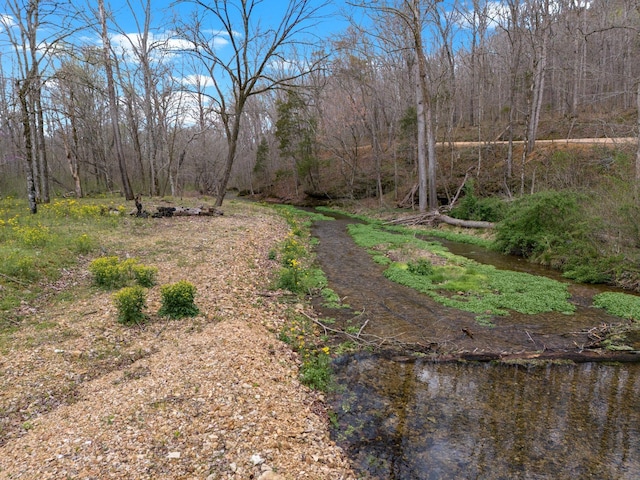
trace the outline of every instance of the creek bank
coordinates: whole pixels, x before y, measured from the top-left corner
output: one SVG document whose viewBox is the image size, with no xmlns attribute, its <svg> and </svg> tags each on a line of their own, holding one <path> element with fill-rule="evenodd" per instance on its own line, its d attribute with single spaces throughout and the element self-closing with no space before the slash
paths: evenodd
<svg viewBox="0 0 640 480">
<path fill-rule="evenodd" d="M 488 324 L 478 324 L 475 314 L 444 306 L 409 288 L 391 282 L 383 276 L 384 267 L 375 263 L 364 249 L 357 246 L 347 232 L 347 226 L 354 220 L 338 217 L 335 221 L 314 223 L 312 234 L 320 240 L 316 250 L 319 262 L 329 281 L 329 285 L 350 308 L 330 309 L 317 302 L 315 308 L 325 317 L 332 318 L 334 329 L 358 333 L 366 345 L 381 349 L 390 347 L 399 352 L 416 352 L 441 361 L 500 361 L 511 362 L 517 359 L 532 361 L 568 359 L 577 362 L 608 361 L 637 362 L 640 358 L 636 348 L 630 347 L 624 351 L 613 351 L 605 348 L 610 333 L 618 334 L 629 323 L 590 306 L 577 305 L 577 314 L 569 315 L 553 312 L 536 315 L 519 314 L 512 312 L 507 316 L 491 315 Z M 342 341 L 356 343 L 351 335 L 346 335 Z"/>
</svg>

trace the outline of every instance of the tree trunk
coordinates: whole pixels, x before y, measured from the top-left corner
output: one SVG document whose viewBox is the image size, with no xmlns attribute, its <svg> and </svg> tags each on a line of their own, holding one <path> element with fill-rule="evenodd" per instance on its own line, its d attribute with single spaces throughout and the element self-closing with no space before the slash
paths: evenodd
<svg viewBox="0 0 640 480">
<path fill-rule="evenodd" d="M 416 103 L 417 125 L 417 151 L 418 173 L 418 195 L 419 211 L 424 213 L 427 209 L 427 182 L 426 147 L 427 142 L 426 127 L 425 108 L 423 95 L 424 91 L 422 87 L 422 74 L 420 66 L 420 59 L 416 63 Z M 421 55 L 420 51 L 415 53 L 418 57 Z"/>
<path fill-rule="evenodd" d="M 111 51 L 106 20 L 106 13 L 104 7 L 104 0 L 98 0 L 100 17 L 102 30 L 103 52 L 109 102 L 109 107 L 116 151 L 123 190 L 127 200 L 134 200 L 134 195 L 129 180 L 126 167 L 126 163 L 119 126 L 118 106 L 115 86 L 113 72 L 111 64 Z"/>
<path fill-rule="evenodd" d="M 44 117 L 40 92 L 40 88 L 39 84 L 35 94 L 36 126 L 37 129 L 35 133 L 37 144 L 38 160 L 37 164 L 38 170 L 38 176 L 40 184 L 40 199 L 42 203 L 50 203 L 50 190 L 49 171 L 45 139 L 44 124 Z"/>
<path fill-rule="evenodd" d="M 638 142 L 636 155 L 635 168 L 635 198 L 636 202 L 640 202 L 640 196 L 639 198 L 640 190 L 640 80 L 639 80 L 636 87 L 637 89 L 636 99 L 637 103 L 637 118 L 638 138 Z"/>
<path fill-rule="evenodd" d="M 224 170 L 221 178 L 219 182 L 215 206 L 220 207 L 222 206 L 226 193 L 226 189 L 230 178 L 231 172 L 235 158 L 241 121 L 240 122 L 243 105 L 236 106 L 237 115 L 234 115 L 233 122 L 230 129 L 227 127 L 228 151 Z M 227 126 L 229 125 L 229 119 L 227 115 L 225 122 Z"/>
<path fill-rule="evenodd" d="M 22 115 L 23 132 L 25 143 L 25 164 L 27 187 L 27 192 L 29 207 L 32 214 L 37 214 L 37 193 L 36 189 L 34 161 L 32 138 L 31 123 L 27 98 L 27 94 L 28 82 L 24 79 L 21 87 L 19 80 L 15 83 L 21 107 Z"/>
</svg>

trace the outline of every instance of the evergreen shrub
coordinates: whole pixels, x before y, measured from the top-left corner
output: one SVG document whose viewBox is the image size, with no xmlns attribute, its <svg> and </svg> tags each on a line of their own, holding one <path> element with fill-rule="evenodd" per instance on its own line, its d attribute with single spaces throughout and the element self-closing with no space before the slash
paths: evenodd
<svg viewBox="0 0 640 480">
<path fill-rule="evenodd" d="M 175 319 L 187 317 L 195 317 L 200 311 L 193 301 L 196 293 L 196 287 L 190 282 L 182 280 L 175 283 L 161 286 L 161 308 L 158 313 L 163 316 L 166 316 Z"/>
</svg>

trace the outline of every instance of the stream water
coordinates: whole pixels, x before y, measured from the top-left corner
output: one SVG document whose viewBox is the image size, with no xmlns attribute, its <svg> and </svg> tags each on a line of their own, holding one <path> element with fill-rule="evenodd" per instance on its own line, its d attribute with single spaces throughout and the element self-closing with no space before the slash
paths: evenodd
<svg viewBox="0 0 640 480">
<path fill-rule="evenodd" d="M 504 365 L 476 363 L 436 363 L 403 355 L 359 353 L 340 357 L 334 362 L 337 392 L 331 396 L 334 438 L 348 453 L 365 479 L 640 479 L 640 365 L 576 364 Z M 596 324 L 616 320 L 589 306 L 591 297 L 602 287 L 571 285 L 572 299 L 579 307 L 575 315 L 501 316 L 492 328 L 474 325 L 472 315 L 438 305 L 425 296 L 388 281 L 366 252 L 355 246 L 345 229 L 350 220 L 317 221 L 312 232 L 320 241 L 316 251 L 331 286 L 361 319 L 366 318 L 368 332 L 377 336 L 424 344 L 436 343 L 449 349 L 537 350 L 584 341 L 583 331 Z M 468 246 L 447 243 L 449 250 L 504 268 L 554 276 L 552 272 Z M 462 331 L 473 325 L 473 339 Z"/>
</svg>

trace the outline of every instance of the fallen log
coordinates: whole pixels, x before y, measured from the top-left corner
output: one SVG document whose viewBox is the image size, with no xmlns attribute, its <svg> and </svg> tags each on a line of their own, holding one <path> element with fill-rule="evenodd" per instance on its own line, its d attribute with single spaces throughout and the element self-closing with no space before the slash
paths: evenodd
<svg viewBox="0 0 640 480">
<path fill-rule="evenodd" d="M 150 214 L 145 210 L 143 210 L 141 195 L 138 195 L 134 198 L 136 210 L 129 213 L 130 215 L 145 218 L 149 216 L 156 218 L 179 216 L 222 216 L 223 212 L 214 207 L 208 206 L 189 207 L 175 206 L 156 206 L 156 213 Z"/>
<path fill-rule="evenodd" d="M 190 207 L 172 206 L 170 207 L 162 206 L 157 207 L 157 212 L 152 215 L 154 218 L 180 216 L 219 216 L 223 215 L 223 212 L 213 207 L 206 207 L 202 206 L 198 207 Z"/>
<path fill-rule="evenodd" d="M 491 222 L 481 221 L 465 220 L 454 218 L 436 211 L 396 219 L 389 221 L 388 224 L 401 225 L 408 225 L 412 226 L 419 225 L 424 225 L 435 226 L 440 223 L 445 223 L 451 225 L 465 228 L 486 229 L 495 228 L 495 223 Z"/>
<path fill-rule="evenodd" d="M 405 351 L 423 353 L 427 357 L 418 357 L 407 355 L 403 362 L 413 362 L 419 358 L 425 358 L 434 363 L 453 363 L 462 362 L 512 364 L 531 364 L 541 362 L 599 363 L 606 362 L 629 363 L 640 363 L 640 351 L 572 350 L 568 351 L 563 350 L 534 352 L 529 351 L 508 353 L 488 351 L 476 352 L 465 351 L 453 353 L 437 353 L 437 345 L 430 345 L 424 348 L 417 344 L 404 349 Z M 394 359 L 399 358 L 396 350 L 390 350 L 386 352 L 389 357 Z M 378 352 L 384 355 L 385 352 Z"/>
<path fill-rule="evenodd" d="M 496 224 L 492 222 L 482 221 L 462 220 L 445 215 L 441 214 L 437 214 L 435 218 L 442 222 L 450 225 L 462 227 L 467 228 L 474 228 L 479 229 L 494 228 Z"/>
</svg>

